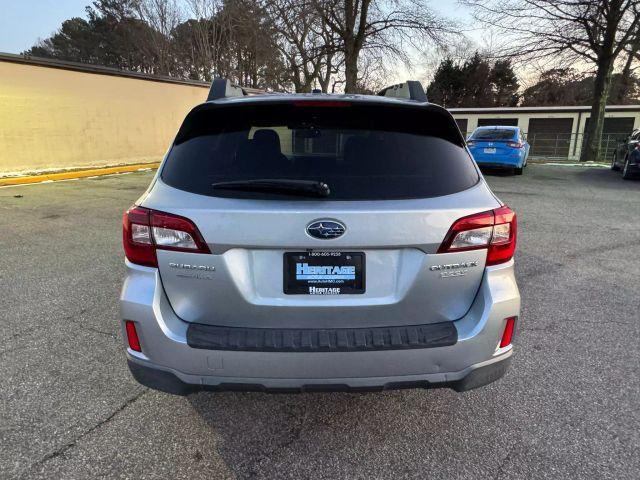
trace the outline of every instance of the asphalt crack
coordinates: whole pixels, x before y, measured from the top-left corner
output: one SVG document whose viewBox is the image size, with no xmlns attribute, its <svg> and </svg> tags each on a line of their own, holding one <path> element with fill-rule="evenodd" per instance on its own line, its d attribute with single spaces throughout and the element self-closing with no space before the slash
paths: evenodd
<svg viewBox="0 0 640 480">
<path fill-rule="evenodd" d="M 89 331 L 103 335 L 109 337 L 113 339 L 117 339 L 117 335 L 112 333 L 102 331 L 93 327 L 92 327 L 85 325 L 78 325 L 76 322 L 72 321 L 72 323 L 82 330 Z"/>
<path fill-rule="evenodd" d="M 511 459 L 511 457 L 518 444 L 517 441 L 512 444 L 504 458 L 500 462 L 497 469 L 495 476 L 494 475 L 493 480 L 498 480 L 504 473 L 504 469 L 506 465 Z"/>
<path fill-rule="evenodd" d="M 81 440 L 110 422 L 120 413 L 138 400 L 150 390 L 145 389 L 127 400 L 107 417 L 83 432 L 72 440 L 66 443 L 29 466 L 28 470 L 23 473 L 19 478 L 27 478 L 33 471 L 47 463 L 49 461 L 61 456 L 71 449 L 75 447 Z"/>
<path fill-rule="evenodd" d="M 109 337 L 113 339 L 117 339 L 117 335 L 114 333 L 106 332 L 76 320 L 76 315 L 68 315 L 64 317 L 64 320 L 69 322 L 80 329 L 85 331 L 89 331 L 103 335 Z M 84 308 L 78 312 L 77 316 L 81 316 L 87 313 L 88 309 Z"/>
</svg>

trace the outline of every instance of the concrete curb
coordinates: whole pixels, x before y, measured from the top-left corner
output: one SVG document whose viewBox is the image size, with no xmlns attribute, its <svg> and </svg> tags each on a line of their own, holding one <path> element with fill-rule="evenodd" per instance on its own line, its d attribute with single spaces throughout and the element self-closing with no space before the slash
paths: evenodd
<svg viewBox="0 0 640 480">
<path fill-rule="evenodd" d="M 56 173 L 51 173 L 47 174 L 0 178 L 0 187 L 47 182 L 97 176 L 124 173 L 133 172 L 146 169 L 157 169 L 161 162 L 148 163 L 117 166 L 75 170 Z"/>
</svg>

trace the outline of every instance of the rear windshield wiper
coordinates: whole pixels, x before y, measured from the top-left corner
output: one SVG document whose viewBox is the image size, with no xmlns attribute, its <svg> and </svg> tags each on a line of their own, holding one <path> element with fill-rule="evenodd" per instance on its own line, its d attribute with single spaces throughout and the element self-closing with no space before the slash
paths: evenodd
<svg viewBox="0 0 640 480">
<path fill-rule="evenodd" d="M 316 197 L 327 197 L 330 193 L 330 188 L 326 183 L 319 181 L 298 180 L 288 179 L 270 179 L 256 179 L 250 180 L 228 181 L 215 183 L 211 184 L 214 189 L 234 190 L 260 192 L 267 192 L 280 193 L 292 195 Z"/>
</svg>

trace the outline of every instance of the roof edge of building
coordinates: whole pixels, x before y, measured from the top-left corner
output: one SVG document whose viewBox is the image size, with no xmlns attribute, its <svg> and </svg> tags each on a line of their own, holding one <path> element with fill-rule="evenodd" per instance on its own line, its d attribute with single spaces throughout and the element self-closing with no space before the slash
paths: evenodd
<svg viewBox="0 0 640 480">
<path fill-rule="evenodd" d="M 454 108 L 447 109 L 452 113 L 465 114 L 477 114 L 524 113 L 566 112 L 590 112 L 591 106 L 542 106 L 540 107 L 488 107 L 476 108 L 472 107 L 468 108 L 464 107 Z M 640 111 L 640 104 L 636 105 L 607 105 L 604 111 Z"/>
<path fill-rule="evenodd" d="M 210 87 L 210 82 L 206 82 L 194 80 L 186 80 L 172 77 L 148 74 L 98 65 L 88 64 L 34 56 L 15 54 L 0 52 L 0 62 L 16 63 L 35 66 L 60 69 L 94 74 L 107 75 L 149 81 L 178 84 L 208 88 Z"/>
</svg>

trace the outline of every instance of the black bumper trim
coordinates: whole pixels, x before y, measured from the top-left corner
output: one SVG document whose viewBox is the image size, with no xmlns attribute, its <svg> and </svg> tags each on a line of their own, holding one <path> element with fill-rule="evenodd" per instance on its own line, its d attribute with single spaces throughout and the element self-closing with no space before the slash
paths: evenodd
<svg viewBox="0 0 640 480">
<path fill-rule="evenodd" d="M 473 370 L 462 379 L 450 382 L 406 381 L 390 382 L 382 385 L 369 387 L 354 387 L 344 384 L 307 384 L 297 388 L 269 388 L 260 384 L 238 383 L 231 382 L 215 385 L 200 385 L 183 383 L 174 373 L 145 366 L 129 360 L 128 365 L 133 377 L 141 384 L 147 387 L 167 393 L 184 396 L 201 391 L 223 392 L 228 391 L 242 391 L 272 393 L 344 392 L 375 392 L 398 389 L 417 389 L 450 388 L 458 392 L 463 392 L 489 384 L 501 378 L 509 368 L 511 361 L 511 357 Z"/>
<path fill-rule="evenodd" d="M 477 164 L 480 168 L 497 169 L 510 169 L 517 168 L 519 164 L 501 163 L 489 163 L 477 162 Z"/>
<path fill-rule="evenodd" d="M 282 329 L 223 327 L 191 323 L 187 330 L 187 343 L 191 348 L 214 350 L 276 352 L 349 352 L 433 348 L 454 345 L 457 341 L 457 330 L 453 322 L 442 322 L 434 324 L 394 327 L 315 329 Z"/>
</svg>

